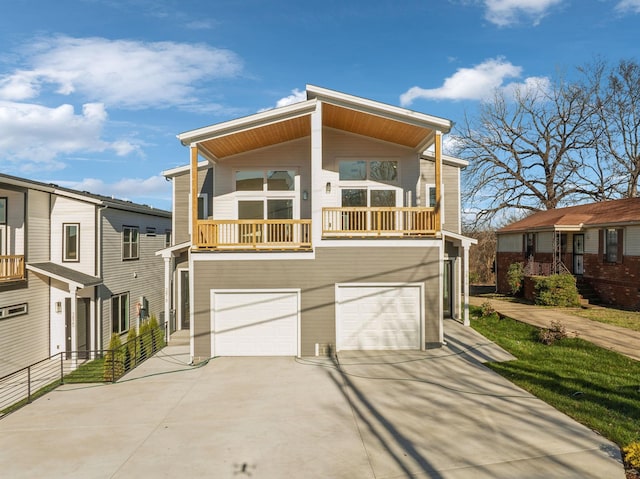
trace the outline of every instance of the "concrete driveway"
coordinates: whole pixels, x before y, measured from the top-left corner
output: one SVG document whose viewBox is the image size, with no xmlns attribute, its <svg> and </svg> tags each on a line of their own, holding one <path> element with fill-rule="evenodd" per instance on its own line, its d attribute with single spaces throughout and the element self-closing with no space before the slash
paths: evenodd
<svg viewBox="0 0 640 479">
<path fill-rule="evenodd" d="M 380 352 L 340 354 L 337 362 L 314 358 L 218 358 L 197 369 L 186 365 L 188 346 L 170 346 L 115 385 L 67 385 L 0 421 L 0 469 L 2 477 L 93 478 L 378 478 L 588 478 L 625 478 L 618 447 L 492 373 L 479 361 L 508 359 L 509 355 L 470 329 L 447 320 L 447 347 L 425 352 Z"/>
</svg>

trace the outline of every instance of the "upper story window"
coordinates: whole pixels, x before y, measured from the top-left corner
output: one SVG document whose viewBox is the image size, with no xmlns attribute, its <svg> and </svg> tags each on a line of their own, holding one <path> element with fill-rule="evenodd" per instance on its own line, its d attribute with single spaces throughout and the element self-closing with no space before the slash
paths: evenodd
<svg viewBox="0 0 640 479">
<path fill-rule="evenodd" d="M 165 230 L 165 247 L 170 247 L 171 245 L 171 237 L 172 233 L 171 230 Z"/>
<path fill-rule="evenodd" d="M 385 183 L 398 183 L 398 161 L 392 160 L 341 160 L 339 163 L 339 181 L 363 181 L 367 180 Z"/>
<path fill-rule="evenodd" d="M 123 240 L 123 260 L 131 260 L 139 258 L 139 227 L 123 226 L 123 232 L 122 236 Z"/>
<path fill-rule="evenodd" d="M 0 225 L 6 225 L 7 221 L 7 198 L 5 197 L 0 197 Z"/>
<path fill-rule="evenodd" d="M 79 247 L 80 243 L 79 238 L 79 231 L 80 225 L 77 223 L 72 223 L 68 224 L 66 222 L 63 226 L 63 262 L 75 262 L 79 261 Z"/>
<path fill-rule="evenodd" d="M 295 181 L 296 171 L 292 170 L 240 170 L 236 172 L 236 191 L 295 191 Z"/>
</svg>

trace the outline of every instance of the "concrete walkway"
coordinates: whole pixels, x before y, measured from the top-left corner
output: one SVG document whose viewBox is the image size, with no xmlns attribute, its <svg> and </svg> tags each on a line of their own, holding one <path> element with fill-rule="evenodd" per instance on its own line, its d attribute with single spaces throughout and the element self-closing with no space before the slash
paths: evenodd
<svg viewBox="0 0 640 479">
<path fill-rule="evenodd" d="M 519 321 L 543 328 L 549 328 L 552 321 L 560 321 L 566 328 L 567 332 L 575 334 L 579 337 L 596 345 L 625 355 L 640 362 L 640 332 L 579 317 L 561 309 L 554 309 L 502 300 L 484 296 L 470 296 L 470 305 L 481 306 L 484 302 L 489 301 L 495 310 L 503 315 Z"/>
<path fill-rule="evenodd" d="M 339 353 L 338 362 L 323 358 L 258 357 L 216 358 L 198 367 L 188 366 L 189 346 L 176 340 L 115 384 L 65 385 L 0 420 L 0 476 L 14 479 L 82 477 L 88 479 L 168 478 L 265 479 L 297 478 L 322 479 L 473 479 L 625 478 L 618 447 L 485 367 L 481 362 L 511 359 L 510 355 L 473 330 L 449 319 L 445 323 L 445 347 L 430 350 Z"/>
</svg>

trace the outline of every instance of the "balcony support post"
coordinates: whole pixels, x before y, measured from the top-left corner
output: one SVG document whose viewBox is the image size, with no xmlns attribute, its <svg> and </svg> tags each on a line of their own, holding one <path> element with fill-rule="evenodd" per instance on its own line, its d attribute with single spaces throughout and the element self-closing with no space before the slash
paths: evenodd
<svg viewBox="0 0 640 479">
<path fill-rule="evenodd" d="M 196 144 L 191 144 L 190 148 L 191 160 L 190 172 L 191 176 L 191 192 L 190 196 L 191 200 L 191 239 L 192 245 L 197 245 L 199 241 L 198 234 L 198 149 Z"/>
<path fill-rule="evenodd" d="M 435 215 L 435 224 L 436 232 L 438 233 L 442 230 L 441 217 L 441 205 L 442 183 L 442 133 L 438 131 L 435 134 L 434 146 L 435 158 L 435 190 L 436 194 Z"/>
</svg>

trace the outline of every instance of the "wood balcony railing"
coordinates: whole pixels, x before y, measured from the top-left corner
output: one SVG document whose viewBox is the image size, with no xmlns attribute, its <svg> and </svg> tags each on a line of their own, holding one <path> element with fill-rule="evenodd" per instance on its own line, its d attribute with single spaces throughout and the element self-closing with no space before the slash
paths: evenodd
<svg viewBox="0 0 640 479">
<path fill-rule="evenodd" d="M 0 255 L 0 282 L 5 281 L 10 281 L 25 279 L 25 264 L 23 255 Z"/>
<path fill-rule="evenodd" d="M 278 250 L 311 249 L 311 220 L 294 220 L 199 220 L 197 224 L 197 239 L 195 246 L 200 249 L 221 249 L 250 250 L 267 249 Z"/>
<path fill-rule="evenodd" d="M 379 236 L 392 237 L 397 236 L 401 237 L 410 236 L 432 236 L 437 232 L 435 208 L 411 207 L 332 207 L 323 209 L 323 237 Z"/>
</svg>

